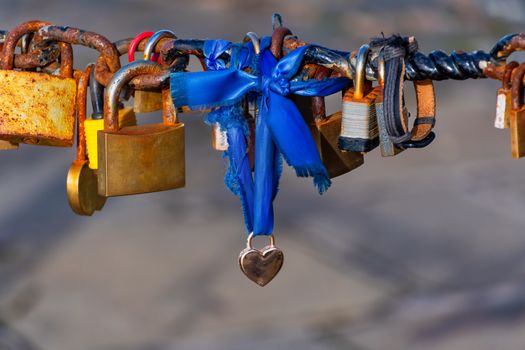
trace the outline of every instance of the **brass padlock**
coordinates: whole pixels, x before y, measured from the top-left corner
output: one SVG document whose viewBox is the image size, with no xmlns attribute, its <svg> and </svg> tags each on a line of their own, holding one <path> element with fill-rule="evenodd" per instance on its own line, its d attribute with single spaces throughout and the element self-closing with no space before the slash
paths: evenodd
<svg viewBox="0 0 525 350">
<path fill-rule="evenodd" d="M 13 30 L 7 36 L 1 60 L 0 81 L 0 139 L 13 142 L 51 146 L 62 146 L 69 147 L 73 145 L 74 133 L 75 111 L 76 82 L 73 78 L 72 59 L 71 55 L 61 55 L 61 63 L 60 76 L 55 76 L 43 73 L 13 70 L 14 49 L 19 39 L 26 32 Z"/>
<path fill-rule="evenodd" d="M 523 79 L 525 75 L 525 63 L 521 63 L 513 74 L 512 78 L 511 95 L 512 109 L 510 113 L 510 127 L 511 141 L 512 157 L 517 159 L 525 156 L 525 106 L 523 94 Z"/>
<path fill-rule="evenodd" d="M 510 117 L 512 109 L 511 93 L 511 89 L 510 82 L 512 71 L 518 66 L 518 62 L 512 61 L 505 65 L 504 73 L 502 79 L 502 87 L 498 89 L 497 93 L 496 110 L 496 116 L 494 124 L 495 128 L 501 129 L 510 128 Z"/>
<path fill-rule="evenodd" d="M 67 196 L 69 204 L 73 211 L 79 215 L 90 216 L 97 210 L 101 210 L 106 202 L 106 197 L 100 196 L 97 187 L 97 175 L 88 165 L 88 160 L 86 156 L 86 139 L 84 127 L 84 122 L 86 119 L 86 110 L 87 90 L 90 74 L 93 68 L 93 64 L 90 64 L 83 73 L 79 80 L 77 95 L 77 144 L 76 159 L 71 165 L 67 177 Z"/>
<path fill-rule="evenodd" d="M 139 90 L 135 90 L 134 97 L 134 103 L 133 110 L 137 113 L 144 113 L 158 111 L 162 109 L 162 97 L 161 92 L 157 91 Z M 153 34 L 149 39 L 144 50 L 143 59 L 147 61 L 151 60 L 156 44 L 163 38 L 167 37 L 172 38 L 176 38 L 175 34 L 171 31 L 167 30 L 160 30 Z"/>
<path fill-rule="evenodd" d="M 339 141 L 339 148 L 343 150 L 357 152 L 369 152 L 379 145 L 379 136 L 376 113 L 376 100 L 381 93 L 381 87 L 372 88 L 371 82 L 366 80 L 365 70 L 369 49 L 369 45 L 362 45 L 358 52 L 356 60 L 356 70 L 354 80 L 354 87 L 347 90 L 344 94 L 343 99 L 342 120 Z"/>
<path fill-rule="evenodd" d="M 179 188 L 185 185 L 184 125 L 177 121 L 177 115 L 171 99 L 169 88 L 164 88 L 162 92 L 163 102 L 163 124 L 149 124 L 119 128 L 117 116 L 119 92 L 134 77 L 145 74 L 162 74 L 162 66 L 150 61 L 139 61 L 128 64 L 117 71 L 106 88 L 104 99 L 104 130 L 98 132 L 98 184 L 99 194 L 107 197 L 145 193 Z"/>
</svg>

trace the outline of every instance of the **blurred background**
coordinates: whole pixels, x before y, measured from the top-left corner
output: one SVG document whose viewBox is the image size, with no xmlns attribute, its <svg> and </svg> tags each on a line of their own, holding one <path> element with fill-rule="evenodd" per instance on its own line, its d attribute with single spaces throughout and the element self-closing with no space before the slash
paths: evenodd
<svg viewBox="0 0 525 350">
<path fill-rule="evenodd" d="M 286 256 L 284 268 L 272 283 L 262 289 L 246 279 L 238 268 L 237 257 L 246 242 L 239 202 L 223 185 L 224 161 L 210 146 L 210 130 L 198 113 L 181 116 L 186 125 L 187 185 L 184 189 L 146 195 L 109 199 L 104 209 L 89 218 L 75 216 L 68 206 L 65 189 L 66 175 L 75 150 L 23 146 L 17 151 L 1 152 L 0 194 L 0 350 L 112 350 L 213 349 L 392 350 L 401 349 L 522 350 L 525 346 L 525 211 L 524 162 L 510 159 L 509 132 L 493 129 L 497 82 L 485 80 L 437 82 L 438 119 L 435 142 L 424 150 L 409 150 L 392 159 L 382 159 L 377 150 L 366 156 L 364 167 L 334 180 L 333 187 L 323 196 L 317 195 L 310 180 L 298 179 L 286 168 L 276 206 L 275 236 Z M 25 20 L 40 19 L 99 32 L 114 41 L 146 30 L 171 29 L 181 38 L 221 38 L 238 41 L 250 30 L 263 35 L 271 34 L 271 13 L 281 12 L 286 26 L 302 39 L 336 49 L 353 50 L 382 32 L 417 36 L 422 51 L 490 49 L 501 35 L 524 30 L 525 2 L 518 0 L 392 0 L 290 0 L 286 1 L 220 0 L 169 1 L 165 0 L 0 0 L 1 28 L 7 30 Z M 97 58 L 96 52 L 75 46 L 75 67 L 80 68 Z M 330 97 L 329 112 L 337 111 L 340 100 Z"/>
</svg>

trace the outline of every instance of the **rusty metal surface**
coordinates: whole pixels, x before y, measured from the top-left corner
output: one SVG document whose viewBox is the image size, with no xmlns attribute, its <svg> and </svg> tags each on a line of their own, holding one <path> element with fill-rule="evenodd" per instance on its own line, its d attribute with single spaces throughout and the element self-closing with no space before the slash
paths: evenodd
<svg viewBox="0 0 525 350">
<path fill-rule="evenodd" d="M 44 21 L 33 20 L 35 21 L 28 21 L 20 24 L 9 31 L 5 39 L 2 54 L 0 61 L 0 68 L 6 70 L 13 69 L 15 47 L 17 46 L 18 42 L 25 34 L 38 31 L 41 28 L 51 23 Z"/>
<path fill-rule="evenodd" d="M 71 146 L 73 142 L 74 130 L 74 118 L 76 85 L 74 79 L 58 77 L 42 73 L 26 72 L 17 72 L 9 70 L 1 70 L 0 75 L 0 138 L 16 142 L 55 146 Z"/>
<path fill-rule="evenodd" d="M 119 129 L 117 117 L 118 113 L 118 95 L 123 88 L 134 78 L 141 75 L 156 74 L 162 73 L 162 67 L 158 64 L 148 61 L 135 61 L 125 66 L 114 75 L 106 88 L 104 96 L 104 129 L 107 131 L 112 131 L 116 132 Z"/>
<path fill-rule="evenodd" d="M 95 75 L 97 80 L 104 85 L 107 85 L 112 76 L 120 67 L 120 63 L 119 54 L 112 42 L 100 34 L 76 28 L 47 25 L 40 28 L 35 35 L 35 48 L 43 48 L 51 42 L 62 42 L 75 45 L 82 45 L 96 50 L 100 52 L 103 60 L 107 64 L 101 67 L 105 69 L 95 69 Z"/>
<path fill-rule="evenodd" d="M 158 74 L 146 74 L 132 79 L 128 84 L 135 89 L 144 90 L 158 90 L 165 86 L 167 87 L 170 71 L 166 69 Z M 111 78 L 112 74 L 110 73 L 104 58 L 101 56 L 96 60 L 95 75 L 106 75 L 106 78 Z M 123 55 L 127 53 L 130 44 L 133 39 L 131 38 L 127 38 L 116 42 L 114 45 L 119 53 L 119 55 Z M 177 66 L 173 69 L 182 69 L 186 67 L 188 61 L 181 60 L 177 60 L 172 64 Z M 143 39 L 136 50 L 143 51 L 146 43 Z M 166 41 L 170 39 L 162 39 L 156 46 L 155 50 Z"/>
</svg>

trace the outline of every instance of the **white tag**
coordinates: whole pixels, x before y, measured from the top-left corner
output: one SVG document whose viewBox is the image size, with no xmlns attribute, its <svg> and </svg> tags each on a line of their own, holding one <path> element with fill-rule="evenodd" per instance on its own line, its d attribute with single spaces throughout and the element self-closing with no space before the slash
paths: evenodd
<svg viewBox="0 0 525 350">
<path fill-rule="evenodd" d="M 506 102 L 506 98 L 505 94 L 498 94 L 497 97 L 496 112 L 496 116 L 494 124 L 495 128 L 501 129 L 505 129 L 505 116 Z"/>
<path fill-rule="evenodd" d="M 228 149 L 227 132 L 221 130 L 220 125 L 217 123 L 213 125 L 213 148 L 218 151 L 227 151 Z"/>
</svg>

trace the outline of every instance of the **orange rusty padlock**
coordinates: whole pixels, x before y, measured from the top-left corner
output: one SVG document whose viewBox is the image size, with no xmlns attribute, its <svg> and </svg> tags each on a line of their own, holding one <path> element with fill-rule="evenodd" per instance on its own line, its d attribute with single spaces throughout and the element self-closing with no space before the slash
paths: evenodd
<svg viewBox="0 0 525 350">
<path fill-rule="evenodd" d="M 98 132 L 98 186 L 99 194 L 105 197 L 136 194 L 179 188 L 185 186 L 184 124 L 177 121 L 176 111 L 172 102 L 169 88 L 164 88 L 162 92 L 163 102 L 163 124 L 147 124 L 120 128 L 118 122 L 118 99 L 120 91 L 130 80 L 137 76 L 147 74 L 162 74 L 163 70 L 159 64 L 149 61 L 136 61 L 128 64 L 117 71 L 106 88 L 104 99 L 104 130 Z"/>
<path fill-rule="evenodd" d="M 24 31 L 17 27 L 7 35 L 1 60 L 0 81 L 0 139 L 18 143 L 23 143 L 52 146 L 72 146 L 74 135 L 76 82 L 73 78 L 72 55 L 61 55 L 61 65 L 60 76 L 56 76 L 35 72 L 17 71 L 13 70 L 14 50 L 19 39 L 28 32 L 36 30 L 46 24 L 46 22 L 27 22 L 21 26 Z M 67 44 L 60 43 L 63 49 Z"/>
<path fill-rule="evenodd" d="M 90 216 L 97 210 L 101 210 L 106 201 L 106 197 L 99 196 L 97 186 L 97 177 L 96 172 L 89 167 L 88 160 L 86 156 L 86 138 L 84 124 L 86 117 L 86 111 L 87 89 L 93 64 L 90 64 L 82 74 L 79 80 L 77 96 L 77 144 L 76 159 L 71 165 L 67 177 L 67 197 L 70 206 L 75 213 L 81 215 Z"/>
<path fill-rule="evenodd" d="M 515 69 L 512 75 L 511 97 L 512 109 L 510 112 L 510 125 L 511 141 L 512 157 L 517 159 L 525 156 L 525 106 L 523 94 L 523 79 L 525 75 L 525 63 L 521 63 L 518 68 Z"/>
</svg>

